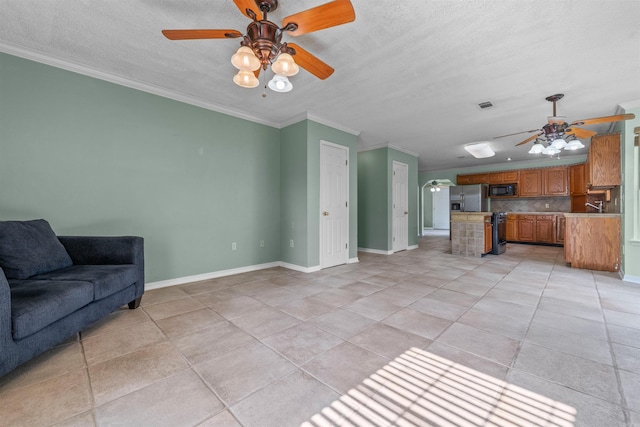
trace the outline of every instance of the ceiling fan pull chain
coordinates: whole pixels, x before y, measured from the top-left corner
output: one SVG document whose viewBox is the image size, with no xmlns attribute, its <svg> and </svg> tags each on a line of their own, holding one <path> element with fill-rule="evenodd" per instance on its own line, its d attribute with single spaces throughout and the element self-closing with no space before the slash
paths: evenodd
<svg viewBox="0 0 640 427">
<path fill-rule="evenodd" d="M 267 88 L 266 73 L 266 69 L 264 73 L 262 73 L 262 74 L 264 85 L 264 89 L 262 95 L 263 98 L 266 98 L 267 96 Z"/>
</svg>

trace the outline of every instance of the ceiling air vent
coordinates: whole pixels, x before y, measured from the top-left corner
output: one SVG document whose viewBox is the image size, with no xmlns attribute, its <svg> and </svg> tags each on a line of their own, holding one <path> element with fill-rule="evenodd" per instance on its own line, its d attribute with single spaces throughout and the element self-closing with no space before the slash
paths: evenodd
<svg viewBox="0 0 640 427">
<path fill-rule="evenodd" d="M 491 101 L 485 101 L 487 102 L 482 102 L 478 104 L 478 107 L 481 109 L 485 109 L 490 108 L 494 106 Z"/>
</svg>

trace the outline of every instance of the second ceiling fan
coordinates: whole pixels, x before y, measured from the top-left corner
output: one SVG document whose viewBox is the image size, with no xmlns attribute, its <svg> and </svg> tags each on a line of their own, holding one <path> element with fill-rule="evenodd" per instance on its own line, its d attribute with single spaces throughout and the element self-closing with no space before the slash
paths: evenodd
<svg viewBox="0 0 640 427">
<path fill-rule="evenodd" d="M 333 68 L 296 44 L 281 41 L 283 34 L 287 33 L 292 36 L 297 36 L 355 21 L 355 12 L 350 0 L 337 0 L 285 17 L 280 26 L 268 20 L 268 14 L 278 9 L 278 0 L 233 0 L 235 5 L 244 15 L 252 20 L 244 34 L 234 29 L 190 29 L 162 30 L 163 35 L 171 40 L 242 38 L 241 46 L 233 57 L 232 62 L 239 70 L 233 81 L 241 87 L 256 87 L 259 83 L 257 77 L 262 69 L 266 71 L 270 65 L 275 75 L 273 80 L 269 82 L 269 87 L 280 92 L 286 92 L 292 87 L 287 77 L 297 74 L 299 66 L 321 79 L 326 79 L 334 72 Z"/>
</svg>

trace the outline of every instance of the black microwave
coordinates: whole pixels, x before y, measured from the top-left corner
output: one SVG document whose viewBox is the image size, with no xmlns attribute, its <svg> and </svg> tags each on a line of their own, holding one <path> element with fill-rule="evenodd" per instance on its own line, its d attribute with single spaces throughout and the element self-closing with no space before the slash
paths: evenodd
<svg viewBox="0 0 640 427">
<path fill-rule="evenodd" d="M 512 197 L 517 196 L 517 186 L 516 182 L 511 184 L 495 184 L 489 186 L 489 197 Z"/>
</svg>

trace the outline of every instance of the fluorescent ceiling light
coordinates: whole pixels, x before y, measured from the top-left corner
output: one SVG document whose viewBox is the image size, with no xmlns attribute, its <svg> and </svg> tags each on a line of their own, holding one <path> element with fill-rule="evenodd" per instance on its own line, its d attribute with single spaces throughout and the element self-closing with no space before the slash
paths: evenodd
<svg viewBox="0 0 640 427">
<path fill-rule="evenodd" d="M 491 148 L 487 142 L 482 142 L 478 143 L 471 144 L 464 146 L 464 149 L 476 158 L 485 158 L 494 156 L 495 152 Z"/>
</svg>

